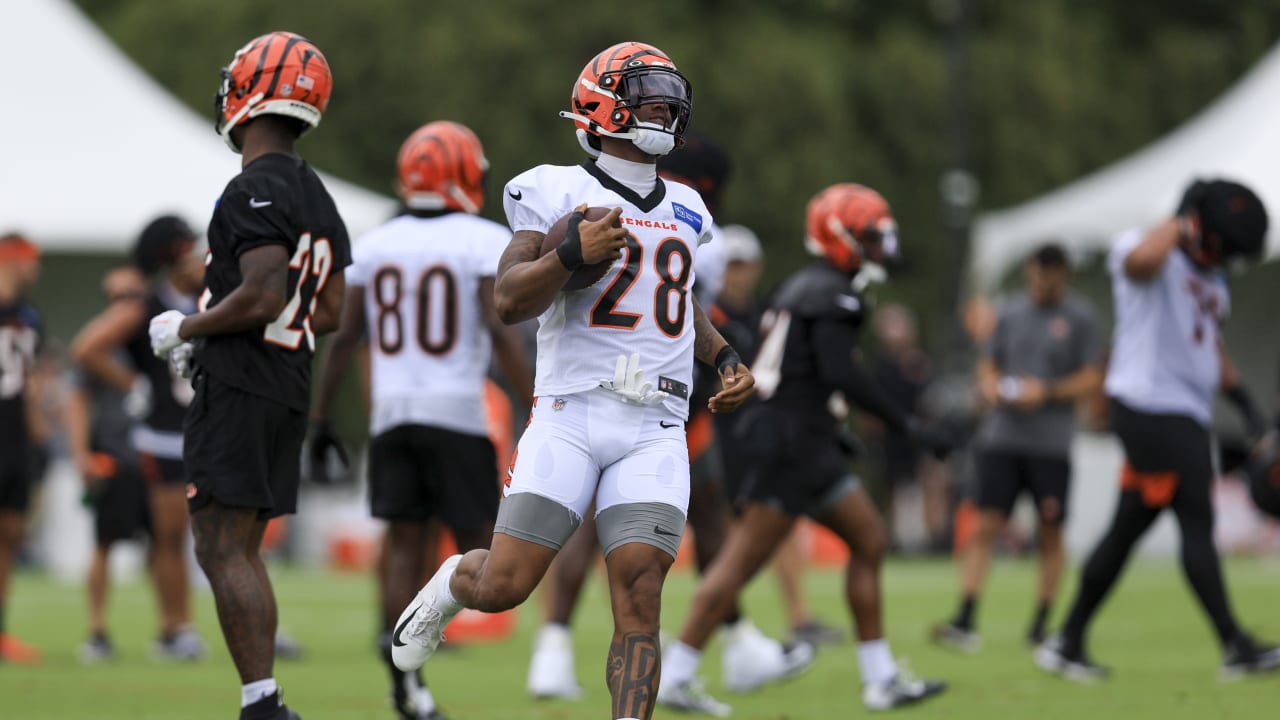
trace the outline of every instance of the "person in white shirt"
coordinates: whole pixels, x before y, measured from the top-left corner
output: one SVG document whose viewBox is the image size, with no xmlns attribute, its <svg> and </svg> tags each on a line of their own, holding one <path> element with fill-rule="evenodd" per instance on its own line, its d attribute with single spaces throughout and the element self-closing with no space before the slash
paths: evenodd
<svg viewBox="0 0 1280 720">
<path fill-rule="evenodd" d="M 1214 473 L 1211 455 L 1210 426 L 1214 394 L 1220 390 L 1239 407 L 1255 434 L 1262 434 L 1262 418 L 1242 388 L 1219 331 L 1229 312 L 1229 297 L 1223 267 L 1232 261 L 1256 259 L 1262 252 L 1268 224 L 1266 209 L 1251 189 L 1232 181 L 1195 181 L 1186 190 L 1175 215 L 1146 232 L 1132 230 L 1117 237 L 1106 260 L 1114 295 L 1116 320 L 1105 390 L 1110 399 L 1112 425 L 1124 448 L 1126 460 L 1121 479 L 1121 493 L 1112 525 L 1084 565 L 1078 591 L 1062 630 L 1036 650 L 1035 661 L 1041 668 L 1072 680 L 1091 681 L 1107 676 L 1107 669 L 1089 659 L 1084 641 L 1090 623 L 1114 586 L 1134 547 L 1165 508 L 1173 510 L 1182 534 L 1181 558 L 1185 575 L 1224 649 L 1223 677 L 1280 670 L 1280 648 L 1259 643 L 1241 629 L 1230 606 L 1213 537 L 1213 510 L 1210 492 Z"/>
<path fill-rule="evenodd" d="M 485 202 L 483 183 L 488 166 L 481 143 L 471 129 L 457 123 L 437 120 L 418 129 L 403 144 L 398 155 L 399 193 L 408 211 L 371 231 L 355 243 L 342 322 L 325 355 L 313 417 L 312 466 L 324 464 L 328 448 L 340 447 L 329 423 L 331 405 L 357 346 L 367 334 L 371 353 L 371 397 L 369 480 L 372 515 L 387 521 L 386 572 L 379 575 L 384 627 L 380 645 L 391 676 L 393 703 L 402 720 L 443 719 L 418 673 L 404 673 L 391 662 L 393 623 L 428 571 L 424 549 L 435 546 L 436 519 L 451 531 L 461 551 L 489 546 L 499 502 L 495 451 L 486 431 L 484 387 L 492 349 L 521 404 L 532 398 L 531 376 L 519 333 L 499 320 L 494 304 L 495 274 L 509 232 L 501 225 L 476 216 Z"/>
<path fill-rule="evenodd" d="M 498 313 L 508 324 L 539 317 L 534 410 L 516 452 L 491 547 L 450 558 L 404 611 L 393 637 L 393 659 L 402 670 L 418 668 L 434 653 L 450 620 L 464 607 L 497 613 L 525 601 L 594 500 L 599 539 L 606 563 L 615 628 L 607 660 L 607 681 L 612 698 L 611 719 L 646 720 L 652 716 L 660 669 L 658 634 L 661 589 L 681 541 L 689 492 L 688 449 L 684 431 L 695 357 L 718 370 L 724 388 L 708 401 L 713 412 L 733 412 L 751 395 L 754 381 L 747 367 L 711 324 L 692 293 L 695 253 L 710 237 L 712 217 L 695 190 L 657 177 L 656 160 L 676 147 L 689 123 L 692 88 L 665 53 L 647 43 L 623 42 L 598 54 L 574 81 L 571 112 L 583 149 L 599 157 L 575 166 L 540 165 L 508 182 L 503 203 L 514 235 L 499 264 L 495 295 Z M 563 289 L 576 269 L 608 261 L 613 265 L 598 283 L 581 290 Z M 540 253 L 547 232 L 568 215 L 566 236 L 553 252 Z M 610 209 L 601 220 L 585 221 L 582 216 L 590 206 Z"/>
</svg>

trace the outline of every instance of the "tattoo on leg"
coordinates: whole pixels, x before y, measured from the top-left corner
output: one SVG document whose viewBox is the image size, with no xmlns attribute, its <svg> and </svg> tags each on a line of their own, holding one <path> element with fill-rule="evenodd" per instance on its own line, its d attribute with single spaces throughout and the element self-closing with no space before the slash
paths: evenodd
<svg viewBox="0 0 1280 720">
<path fill-rule="evenodd" d="M 616 634 L 610 648 L 607 666 L 607 683 L 613 699 L 613 718 L 633 717 L 645 720 L 651 717 L 657 692 L 660 673 L 660 654 L 656 636 L 645 633 L 626 633 L 620 639 Z"/>
</svg>

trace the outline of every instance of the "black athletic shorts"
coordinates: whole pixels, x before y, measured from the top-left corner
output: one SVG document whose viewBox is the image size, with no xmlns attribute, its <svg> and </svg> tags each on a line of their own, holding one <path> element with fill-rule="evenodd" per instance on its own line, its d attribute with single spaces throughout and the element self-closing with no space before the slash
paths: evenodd
<svg viewBox="0 0 1280 720">
<path fill-rule="evenodd" d="M 1060 524 L 1066 517 L 1071 471 L 1070 458 L 1043 456 L 1008 450 L 984 449 L 975 452 L 975 467 L 978 483 L 977 504 L 980 509 L 995 510 L 1008 517 L 1011 513 L 1018 497 L 1023 490 L 1028 491 L 1035 503 L 1041 522 Z"/>
<path fill-rule="evenodd" d="M 137 459 L 141 473 L 148 487 L 180 485 L 186 481 L 183 461 L 178 459 L 159 457 L 145 453 L 138 452 Z"/>
<path fill-rule="evenodd" d="M 25 445 L 0 452 L 0 509 L 11 510 L 25 513 L 30 503 L 32 480 L 30 461 Z"/>
<path fill-rule="evenodd" d="M 462 433 L 435 427 L 412 424 L 393 427 L 372 439 L 369 452 L 369 472 L 371 511 L 375 517 L 391 520 L 422 521 L 437 518 L 456 532 L 481 530 L 495 523 L 500 494 L 496 456 L 493 445 L 487 437 Z"/>
<path fill-rule="evenodd" d="M 1122 490 L 1142 493 L 1144 503 L 1151 507 L 1163 507 L 1180 502 L 1204 503 L 1209 501 L 1214 474 L 1209 431 L 1191 416 L 1149 413 L 1136 410 L 1113 398 L 1110 404 L 1110 417 L 1113 430 L 1121 441 L 1126 456 L 1126 468 L 1122 475 Z"/>
<path fill-rule="evenodd" d="M 93 497 L 93 507 L 95 523 L 95 537 L 98 545 L 105 546 L 117 541 L 133 539 L 144 533 L 149 534 L 151 529 L 148 489 L 142 474 L 136 466 L 120 463 L 115 474 L 102 480 Z"/>
<path fill-rule="evenodd" d="M 835 431 L 821 429 L 806 429 L 803 424 L 783 413 L 760 409 L 744 421 L 737 449 L 744 453 L 749 463 L 734 504 L 740 509 L 753 502 L 763 503 L 794 516 L 819 516 L 859 486 L 849 467 L 849 459 Z"/>
<path fill-rule="evenodd" d="M 258 509 L 261 517 L 266 518 L 295 513 L 300 479 L 300 459 L 307 426 L 305 414 L 280 403 L 233 387 L 204 372 L 199 372 L 193 380 L 194 397 L 184 421 L 184 461 L 189 509 L 194 513 L 214 500 L 226 506 Z"/>
</svg>

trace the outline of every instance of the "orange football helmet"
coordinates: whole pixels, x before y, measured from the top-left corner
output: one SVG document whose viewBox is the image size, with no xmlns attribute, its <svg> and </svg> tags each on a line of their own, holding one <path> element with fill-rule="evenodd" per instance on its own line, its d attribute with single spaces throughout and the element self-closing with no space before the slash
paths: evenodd
<svg viewBox="0 0 1280 720">
<path fill-rule="evenodd" d="M 642 150 L 654 155 L 663 155 L 681 144 L 691 116 L 692 104 L 692 87 L 667 54 L 654 46 L 638 42 L 623 42 L 604 50 L 587 64 L 575 82 L 571 95 L 571 111 L 562 111 L 559 116 L 576 121 L 578 141 L 589 154 L 596 156 L 600 153 L 599 137 L 603 135 L 630 140 Z M 669 107 L 670 126 L 639 122 L 633 111 L 642 105 L 665 104 Z"/>
<path fill-rule="evenodd" d="M 811 252 L 822 257 L 844 272 L 853 273 L 860 269 L 864 259 L 879 263 L 897 256 L 897 227 L 887 202 L 879 193 L 867 187 L 849 182 L 831 186 L 817 194 L 808 204 L 806 212 L 806 245 Z"/>
<path fill-rule="evenodd" d="M 233 128 L 262 114 L 275 114 L 299 119 L 304 125 L 303 133 L 318 125 L 330 99 L 333 80 L 327 61 L 319 49 L 308 40 L 294 33 L 277 31 L 256 38 L 237 51 L 231 63 L 221 71 L 222 83 L 215 97 L 215 129 L 235 152 L 241 152 L 229 136 Z"/>
<path fill-rule="evenodd" d="M 472 130 L 458 123 L 447 121 L 436 121 L 423 126 L 414 132 L 402 145 L 398 154 L 398 193 L 409 208 L 417 210 L 456 210 L 474 214 L 479 213 L 484 204 L 484 181 L 489 165 L 479 139 Z"/>
</svg>

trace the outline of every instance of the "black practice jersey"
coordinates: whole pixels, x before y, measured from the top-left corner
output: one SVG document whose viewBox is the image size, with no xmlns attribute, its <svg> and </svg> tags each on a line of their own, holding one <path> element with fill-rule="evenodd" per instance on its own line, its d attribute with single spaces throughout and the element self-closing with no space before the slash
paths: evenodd
<svg viewBox="0 0 1280 720">
<path fill-rule="evenodd" d="M 133 368 L 150 381 L 152 392 L 152 405 L 142 424 L 156 431 L 181 434 L 187 407 L 193 396 L 190 380 L 183 378 L 173 371 L 167 360 L 157 358 L 152 350 L 148 331 L 149 323 L 143 321 L 124 345 Z M 155 291 L 146 299 L 147 309 L 144 317 L 151 318 L 168 310 L 177 309 L 189 313 L 190 307 L 183 307 L 175 290 L 168 288 L 162 291 Z"/>
<path fill-rule="evenodd" d="M 25 402 L 27 381 L 34 367 L 36 352 L 39 346 L 42 330 L 41 320 L 34 307 L 22 300 L 8 304 L 0 304 L 0 438 L 0 443 L 6 456 L 11 449 L 16 456 L 26 457 L 28 443 L 28 433 Z"/>
<path fill-rule="evenodd" d="M 752 367 L 760 397 L 772 408 L 797 415 L 797 420 L 809 428 L 833 428 L 836 420 L 827 407 L 833 393 L 844 388 L 830 368 L 836 365 L 853 366 L 850 348 L 834 348 L 824 337 L 826 330 L 834 330 L 846 337 L 856 338 L 865 316 L 864 298 L 852 288 L 850 277 L 824 262 L 816 262 L 789 277 L 776 292 L 762 320 L 759 350 Z"/>
<path fill-rule="evenodd" d="M 283 154 L 268 154 L 255 160 L 227 185 L 215 209 L 208 231 L 209 251 L 201 309 L 215 306 L 241 284 L 240 256 L 247 251 L 272 244 L 282 245 L 290 254 L 287 303 L 279 317 L 265 327 L 233 334 L 205 337 L 197 344 L 196 361 L 201 368 L 226 384 L 305 412 L 309 406 L 311 361 L 316 345 L 310 322 L 319 294 L 332 273 L 340 272 L 352 261 L 348 233 L 333 201 L 317 174 L 300 158 Z"/>
</svg>

